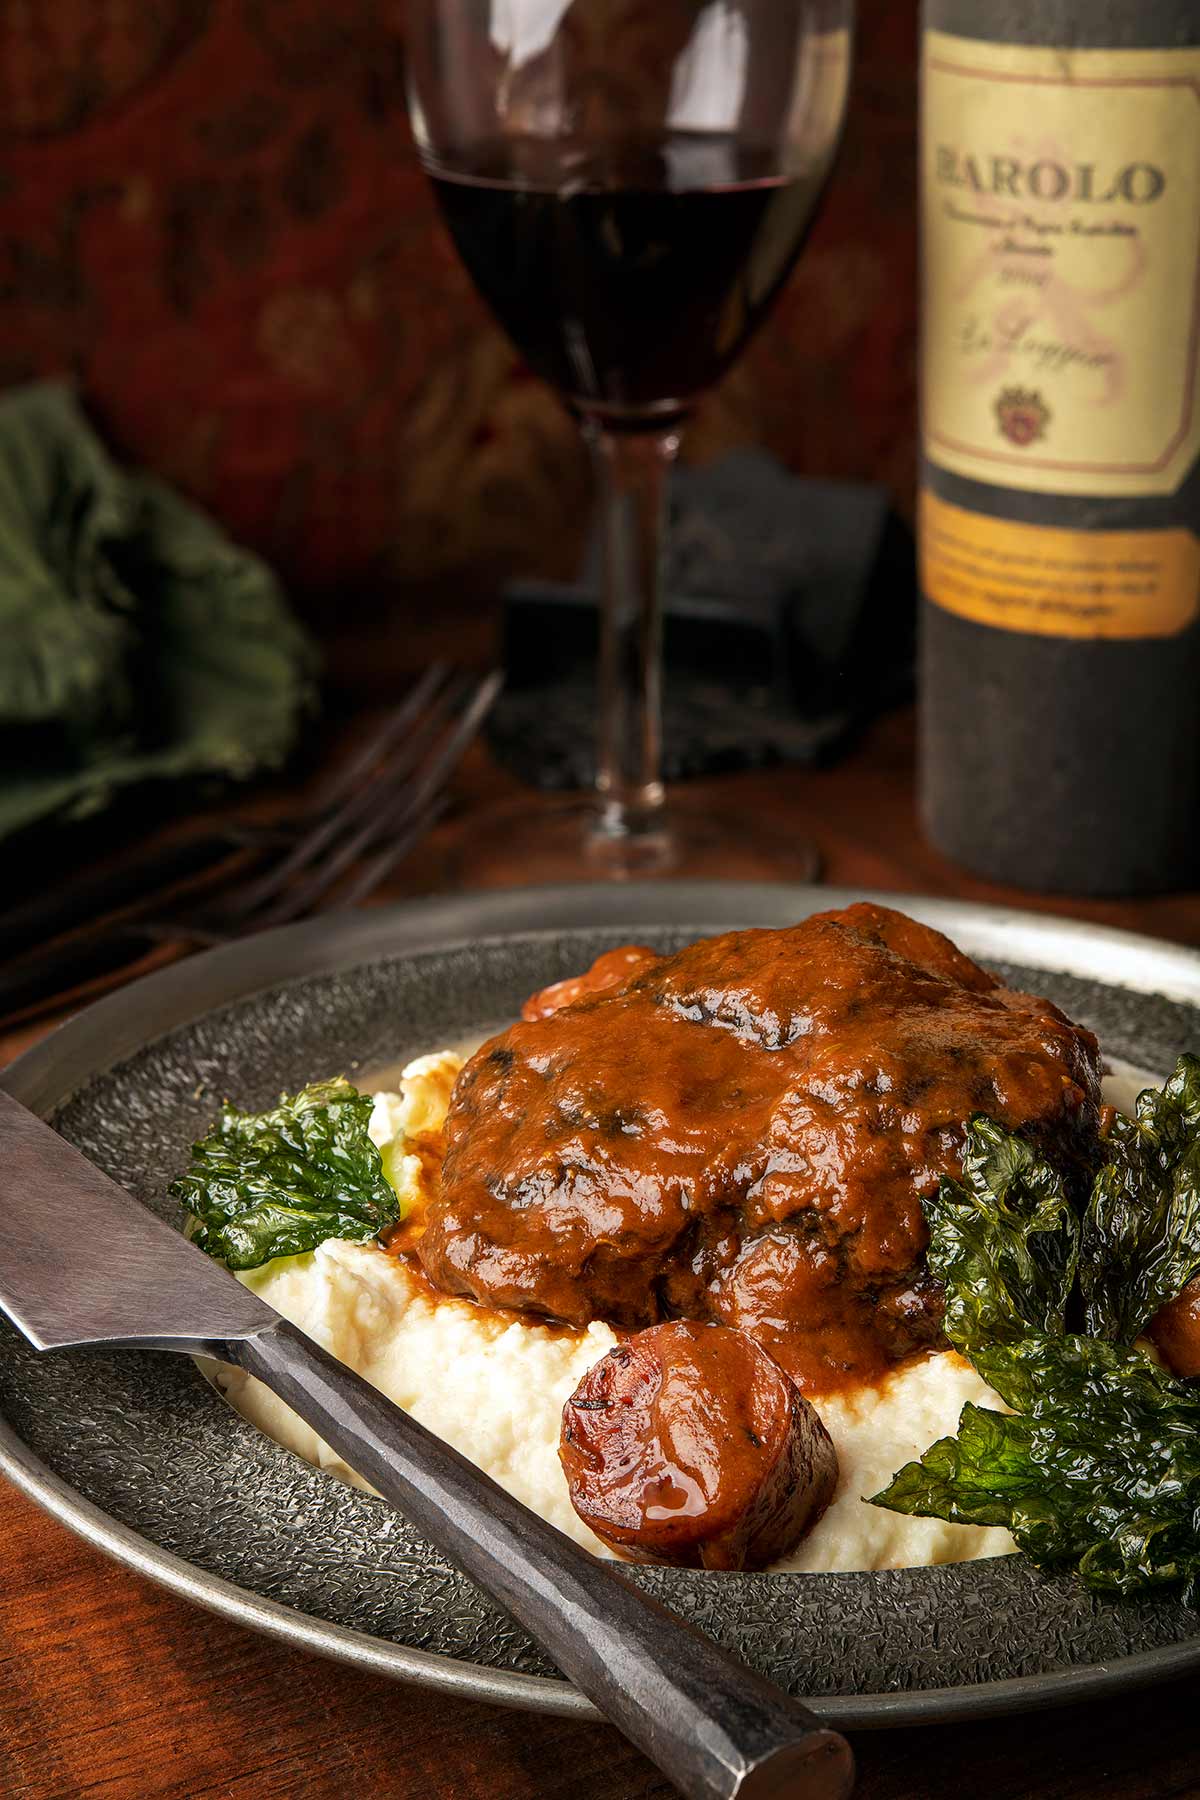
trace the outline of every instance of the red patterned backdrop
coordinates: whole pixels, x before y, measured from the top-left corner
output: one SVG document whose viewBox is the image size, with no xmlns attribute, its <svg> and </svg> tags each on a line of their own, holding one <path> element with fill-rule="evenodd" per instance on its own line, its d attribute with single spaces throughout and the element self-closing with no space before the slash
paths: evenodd
<svg viewBox="0 0 1200 1800">
<path fill-rule="evenodd" d="M 402 88 L 402 0 L 0 0 L 0 383 L 69 370 L 113 443 L 176 481 L 267 555 L 314 609 L 329 590 L 387 592 L 418 583 L 461 594 L 483 592 L 508 569 L 562 573 L 577 556 L 587 475 L 572 425 L 546 390 L 522 375 L 512 351 L 483 313 L 438 224 L 407 134 Z M 884 478 L 907 507 L 913 479 L 915 0 L 864 0 L 850 129 L 830 201 L 799 270 L 758 342 L 693 423 L 686 452 L 700 458 L 745 441 L 763 443 L 801 471 Z"/>
</svg>

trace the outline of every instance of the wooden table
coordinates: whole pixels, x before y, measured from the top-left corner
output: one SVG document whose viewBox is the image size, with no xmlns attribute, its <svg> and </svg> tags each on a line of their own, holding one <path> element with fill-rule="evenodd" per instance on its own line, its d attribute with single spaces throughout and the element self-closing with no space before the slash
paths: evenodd
<svg viewBox="0 0 1200 1800">
<path fill-rule="evenodd" d="M 438 1697 L 286 1651 L 174 1599 L 109 1563 L 10 1489 L 0 1493 L 4 1575 L 0 1584 L 0 1800 L 149 1800 L 348 1800 L 395 1796 L 421 1800 L 665 1800 L 674 1790 L 611 1729 L 504 1712 Z M 1175 1800 L 1200 1793 L 1200 1739 L 1195 1720 L 1197 1683 L 1191 1681 L 1074 1709 L 988 1723 L 858 1736 L 862 1800 Z M 921 838 L 913 812 L 911 718 L 902 714 L 880 722 L 852 756 L 829 772 L 773 771 L 711 783 L 714 798 L 730 797 L 818 840 L 829 882 L 1002 901 L 1080 915 L 1188 942 L 1200 943 L 1200 897 L 1175 896 L 1134 903 L 1040 900 L 972 880 L 939 857 Z M 463 777 L 467 804 L 506 786 L 480 753 Z M 37 1025 L 0 1039 L 2 1064 L 46 1027 Z M 427 878 L 427 865 L 416 863 L 383 897 L 398 897 Z"/>
</svg>

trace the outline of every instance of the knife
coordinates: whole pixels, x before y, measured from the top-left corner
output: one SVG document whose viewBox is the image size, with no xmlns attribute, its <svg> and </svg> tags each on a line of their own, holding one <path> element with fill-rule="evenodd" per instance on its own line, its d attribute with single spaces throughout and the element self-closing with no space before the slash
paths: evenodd
<svg viewBox="0 0 1200 1800">
<path fill-rule="evenodd" d="M 39 1351 L 95 1345 L 138 1346 L 212 1357 L 250 1372 L 284 1400 L 442 1552 L 524 1626 L 582 1692 L 692 1800 L 844 1800 L 854 1785 L 850 1745 L 805 1708 L 532 1512 L 450 1447 L 334 1358 L 91 1164 L 42 1120 L 0 1089 L 0 1308 Z"/>
</svg>

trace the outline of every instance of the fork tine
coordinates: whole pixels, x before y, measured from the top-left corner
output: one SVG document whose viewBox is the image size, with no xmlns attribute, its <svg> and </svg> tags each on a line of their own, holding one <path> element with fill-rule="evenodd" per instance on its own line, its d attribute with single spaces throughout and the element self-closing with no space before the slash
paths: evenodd
<svg viewBox="0 0 1200 1800">
<path fill-rule="evenodd" d="M 339 812 L 316 819 L 310 828 L 264 868 L 206 908 L 154 916 L 139 915 L 132 923 L 132 930 L 152 940 L 217 944 L 267 923 L 281 923 L 298 914 L 299 907 L 288 898 L 294 892 L 303 900 L 313 882 L 305 874 L 324 865 L 339 843 L 390 806 L 393 794 L 411 789 L 414 769 L 419 768 L 440 738 L 453 714 L 462 679 L 456 672 L 441 669 L 443 679 L 401 747 L 364 780 Z"/>
<path fill-rule="evenodd" d="M 423 772 L 398 787 L 393 804 L 377 808 L 327 856 L 314 867 L 306 881 L 289 884 L 274 905 L 254 918 L 255 929 L 284 923 L 314 909 L 351 865 L 380 839 L 406 833 L 412 821 L 425 815 L 439 796 L 501 689 L 502 677 L 497 671 L 482 677 L 463 676 L 455 704 L 462 710 L 443 741 L 431 752 Z M 386 844 L 375 861 L 384 865 L 362 892 L 368 892 L 404 852 L 391 853 L 391 846 Z"/>
<path fill-rule="evenodd" d="M 336 904 L 339 910 L 356 906 L 378 887 L 395 865 L 406 857 L 444 815 L 450 803 L 446 793 L 438 793 L 394 838 L 390 845 L 366 863 L 360 873 L 342 887 L 337 896 Z"/>
<path fill-rule="evenodd" d="M 438 730 L 455 688 L 454 676 L 441 664 L 437 670 L 438 680 L 425 685 L 426 705 L 411 715 L 411 729 L 401 744 L 397 758 L 372 770 L 350 795 L 344 806 L 322 814 L 279 861 L 272 862 L 266 870 L 196 918 L 196 925 L 213 925 L 219 934 L 223 926 L 232 927 L 275 898 L 343 832 L 347 825 L 370 813 L 379 790 L 404 777 L 423 753 L 424 739 Z"/>
<path fill-rule="evenodd" d="M 394 811 L 376 821 L 369 837 L 364 832 L 342 850 L 341 869 L 358 859 L 384 834 L 402 830 L 409 815 L 438 805 L 449 779 L 494 702 L 502 684 L 502 676 L 496 671 L 472 683 L 466 695 L 463 713 L 428 770 L 408 794 L 401 796 Z M 378 884 L 399 858 L 387 843 L 338 897 L 338 905 L 350 905 Z"/>
<path fill-rule="evenodd" d="M 365 779 L 383 756 L 409 732 L 449 673 L 449 664 L 436 662 L 426 669 L 399 705 L 390 710 L 375 730 L 370 733 L 360 748 L 354 752 L 320 785 L 312 810 L 314 814 L 332 811 Z M 299 822 L 307 824 L 309 816 L 305 813 Z"/>
<path fill-rule="evenodd" d="M 390 838 L 372 862 L 353 879 L 354 898 L 366 894 L 436 818 L 441 790 L 500 686 L 497 675 L 478 681 L 448 679 L 444 664 L 428 673 L 369 743 L 374 755 L 398 734 L 400 718 L 411 722 L 424 700 L 432 700 L 398 757 L 390 757 L 380 771 L 364 783 L 354 801 L 328 819 L 302 837 L 303 858 L 289 853 L 284 862 L 302 872 L 330 841 L 337 847 L 332 868 L 316 867 L 296 886 L 295 899 L 284 885 L 288 878 L 281 864 L 272 865 L 270 881 L 256 883 L 249 908 L 236 902 L 245 898 L 245 888 L 209 916 L 152 917 L 149 902 L 47 944 L 0 971 L 0 1015 L 31 1015 L 54 993 L 83 981 L 110 985 L 118 976 L 113 960 L 135 944 L 221 942 L 254 924 L 286 921 L 319 901 L 354 857 L 379 844 L 385 832 Z M 277 902 L 269 920 L 249 917 L 265 900 Z M 354 757 L 360 768 L 366 761 L 366 749 Z M 461 720 L 451 723 L 461 706 Z"/>
<path fill-rule="evenodd" d="M 201 903 L 171 893 L 176 886 L 220 879 L 226 863 L 238 852 L 253 852 L 259 858 L 285 851 L 299 836 L 338 808 L 397 741 L 408 733 L 448 671 L 443 662 L 426 669 L 399 705 L 392 707 L 351 755 L 340 760 L 290 816 L 271 822 L 233 818 L 214 821 L 166 843 L 143 843 L 107 856 L 98 868 L 84 871 L 57 891 L 0 910 L 0 969 L 31 953 L 38 956 L 50 940 L 72 933 L 96 930 L 107 915 L 118 911 L 148 913 L 164 907 Z M 251 873 L 243 858 L 238 873 L 248 881 Z"/>
</svg>

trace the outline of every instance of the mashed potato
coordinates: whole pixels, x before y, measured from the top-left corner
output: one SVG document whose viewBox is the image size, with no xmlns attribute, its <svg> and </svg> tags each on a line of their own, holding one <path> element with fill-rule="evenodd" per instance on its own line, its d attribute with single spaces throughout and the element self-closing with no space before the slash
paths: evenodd
<svg viewBox="0 0 1200 1800">
<path fill-rule="evenodd" d="M 557 1460 L 561 1408 L 587 1369 L 618 1341 L 608 1326 L 595 1321 L 584 1333 L 495 1320 L 468 1302 L 434 1296 L 398 1261 L 371 1245 L 329 1241 L 309 1255 L 278 1261 L 255 1281 L 256 1288 L 271 1305 L 493 1477 L 521 1501 L 592 1550 L 602 1548 L 575 1513 Z M 346 1481 L 366 1485 L 307 1425 L 260 1383 L 240 1371 L 220 1369 L 219 1386 L 242 1412 L 277 1440 Z"/>
<path fill-rule="evenodd" d="M 610 1554 L 573 1511 L 557 1454 L 561 1408 L 586 1370 L 618 1341 L 610 1328 L 599 1320 L 579 1331 L 496 1316 L 464 1301 L 434 1294 L 407 1266 L 375 1245 L 330 1241 L 306 1256 L 281 1259 L 240 1277 L 272 1306 L 492 1476 L 517 1498 L 592 1551 Z M 1009 1553 L 1015 1547 L 1007 1531 L 903 1517 L 865 1503 L 902 1464 L 918 1456 L 937 1437 L 953 1433 L 965 1401 L 1002 1409 L 1002 1403 L 962 1358 L 950 1351 L 926 1355 L 895 1370 L 882 1385 L 816 1402 L 839 1454 L 840 1474 L 836 1496 L 823 1518 L 779 1569 L 785 1571 L 871 1570 L 958 1561 Z M 406 1210 L 425 1201 L 426 1166 L 420 1139 L 440 1129 L 462 1057 L 447 1050 L 409 1064 L 397 1091 L 377 1094 L 370 1128 Z M 363 1487 L 363 1481 L 269 1390 L 242 1372 L 210 1364 L 206 1371 L 240 1412 L 279 1442 L 342 1479 Z"/>
</svg>

